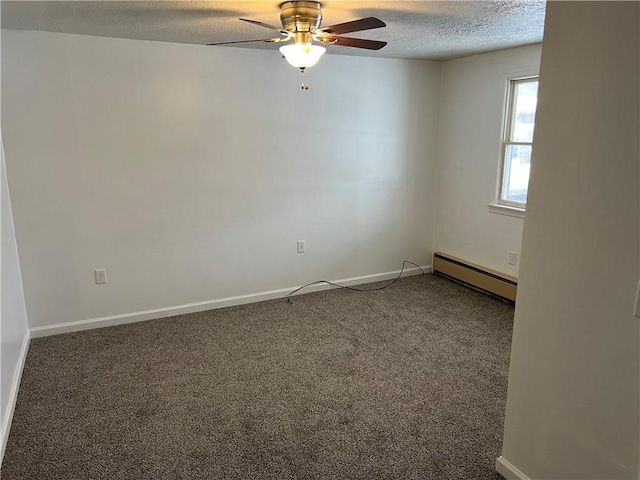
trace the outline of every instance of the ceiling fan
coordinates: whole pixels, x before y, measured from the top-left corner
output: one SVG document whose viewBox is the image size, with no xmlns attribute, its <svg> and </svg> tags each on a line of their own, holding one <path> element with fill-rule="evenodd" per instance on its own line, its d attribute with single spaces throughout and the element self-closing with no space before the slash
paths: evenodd
<svg viewBox="0 0 640 480">
<path fill-rule="evenodd" d="M 368 17 L 321 28 L 322 14 L 321 3 L 314 1 L 308 1 L 296 0 L 283 2 L 280 7 L 280 19 L 283 27 L 274 26 L 259 21 L 242 18 L 239 20 L 280 32 L 280 37 L 215 43 L 207 45 L 223 45 L 256 42 L 281 43 L 293 40 L 294 43 L 284 46 L 279 49 L 288 62 L 302 71 L 316 64 L 327 49 L 311 42 L 315 42 L 327 45 L 334 45 L 376 50 L 383 48 L 387 43 L 382 41 L 345 37 L 342 34 L 378 28 L 387 26 L 384 22 L 374 17 Z"/>
</svg>

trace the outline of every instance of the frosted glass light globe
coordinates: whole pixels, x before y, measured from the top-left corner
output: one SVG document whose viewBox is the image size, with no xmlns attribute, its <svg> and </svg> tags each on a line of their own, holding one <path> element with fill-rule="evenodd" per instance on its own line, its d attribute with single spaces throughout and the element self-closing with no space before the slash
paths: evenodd
<svg viewBox="0 0 640 480">
<path fill-rule="evenodd" d="M 325 48 L 317 45 L 313 45 L 309 43 L 296 43 L 280 47 L 279 50 L 288 62 L 288 63 L 297 68 L 307 68 L 315 65 L 319 60 L 322 55 L 326 52 Z"/>
</svg>

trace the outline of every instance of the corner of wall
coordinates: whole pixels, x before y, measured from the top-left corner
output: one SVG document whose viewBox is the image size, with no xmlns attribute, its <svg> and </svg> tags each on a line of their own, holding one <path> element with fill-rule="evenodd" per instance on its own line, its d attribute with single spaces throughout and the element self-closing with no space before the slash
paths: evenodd
<svg viewBox="0 0 640 480">
<path fill-rule="evenodd" d="M 9 399 L 6 409 L 2 414 L 2 421 L 0 425 L 0 472 L 8 440 L 17 398 L 18 392 L 27 355 L 31 336 L 28 328 L 24 334 L 22 345 L 17 363 L 15 367 L 13 378 L 10 386 Z"/>
<path fill-rule="evenodd" d="M 436 149 L 436 157 L 434 173 L 436 181 L 433 197 L 435 202 L 433 206 L 435 213 L 432 237 L 433 254 L 439 250 L 438 237 L 440 223 L 440 205 L 441 183 L 438 181 L 441 173 L 442 151 L 443 112 L 445 100 L 444 97 L 444 83 L 445 61 L 440 61 L 440 81 L 439 88 L 438 111 L 437 116 L 438 120 Z"/>
<path fill-rule="evenodd" d="M 21 275 L 6 172 L 2 135 L 0 130 L 0 212 L 1 217 L 0 242 L 0 321 L 1 366 L 0 387 L 0 468 L 5 451 L 23 370 L 27 355 L 31 335 L 29 330 Z"/>
</svg>

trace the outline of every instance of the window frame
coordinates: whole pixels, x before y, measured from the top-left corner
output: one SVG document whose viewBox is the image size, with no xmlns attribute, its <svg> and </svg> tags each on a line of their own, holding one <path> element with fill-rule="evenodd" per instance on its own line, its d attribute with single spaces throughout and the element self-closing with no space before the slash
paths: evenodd
<svg viewBox="0 0 640 480">
<path fill-rule="evenodd" d="M 498 177 L 495 201 L 489 205 L 491 211 L 517 216 L 523 216 L 526 209 L 526 203 L 503 200 L 503 194 L 505 187 L 505 181 L 508 177 L 507 166 L 507 151 L 509 146 L 516 145 L 521 145 L 530 146 L 533 152 L 533 138 L 531 142 L 512 141 L 511 139 L 514 122 L 516 86 L 521 83 L 535 81 L 539 83 L 539 75 L 535 74 L 532 75 L 520 76 L 507 79 L 507 90 L 506 99 L 503 117 L 503 125 L 501 139 L 501 148 Z"/>
</svg>

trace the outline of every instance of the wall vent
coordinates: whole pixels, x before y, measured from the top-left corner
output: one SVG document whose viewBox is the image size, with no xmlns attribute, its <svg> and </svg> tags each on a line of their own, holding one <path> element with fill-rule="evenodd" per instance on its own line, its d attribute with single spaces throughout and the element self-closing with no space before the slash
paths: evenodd
<svg viewBox="0 0 640 480">
<path fill-rule="evenodd" d="M 510 301 L 515 302 L 517 289 L 517 278 L 481 266 L 441 252 L 434 253 L 433 268 L 434 273 L 441 275 L 469 286 L 489 293 Z"/>
</svg>

